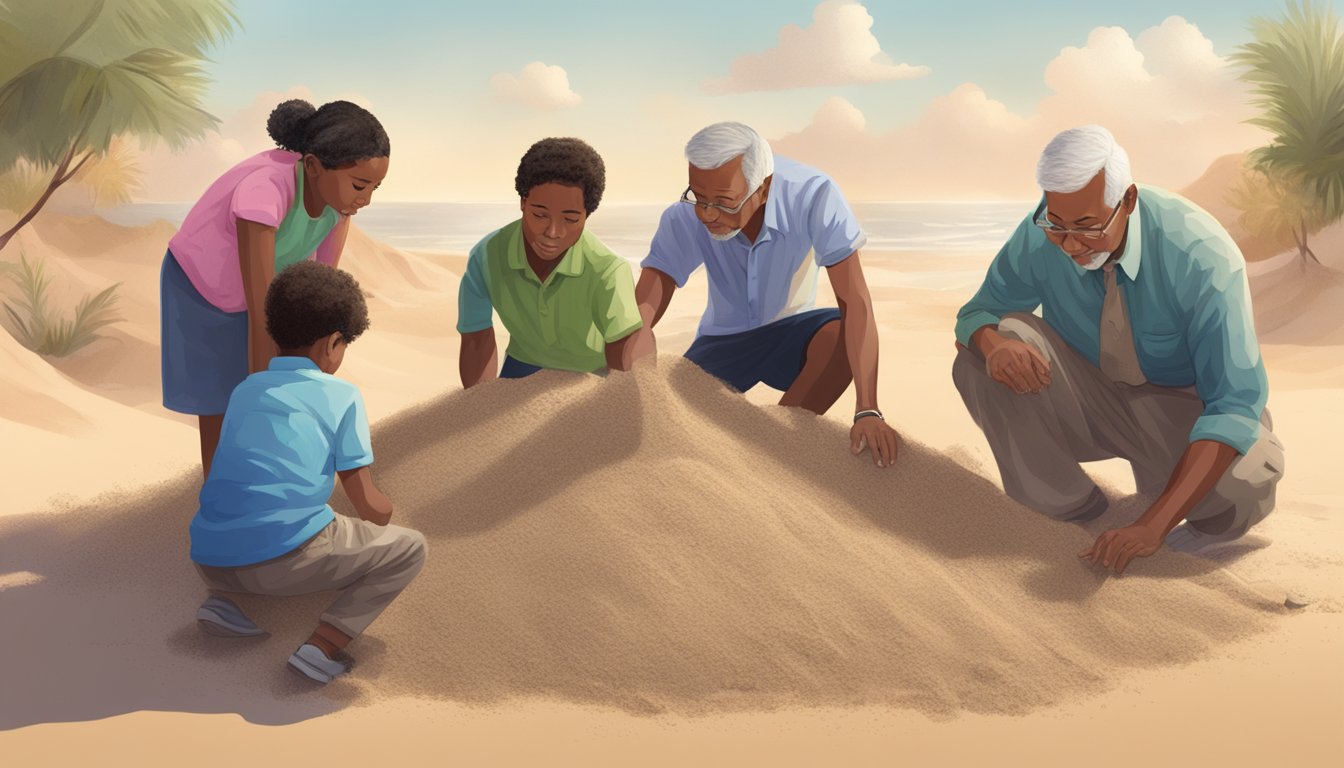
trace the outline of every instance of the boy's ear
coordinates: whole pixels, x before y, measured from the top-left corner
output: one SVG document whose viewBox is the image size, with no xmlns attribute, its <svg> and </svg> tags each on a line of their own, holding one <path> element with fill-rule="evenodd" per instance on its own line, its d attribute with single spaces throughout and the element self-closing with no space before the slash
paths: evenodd
<svg viewBox="0 0 1344 768">
<path fill-rule="evenodd" d="M 329 357 L 334 356 L 337 347 L 343 338 L 341 332 L 337 331 L 328 336 L 324 341 L 324 348 L 326 353 Z"/>
</svg>

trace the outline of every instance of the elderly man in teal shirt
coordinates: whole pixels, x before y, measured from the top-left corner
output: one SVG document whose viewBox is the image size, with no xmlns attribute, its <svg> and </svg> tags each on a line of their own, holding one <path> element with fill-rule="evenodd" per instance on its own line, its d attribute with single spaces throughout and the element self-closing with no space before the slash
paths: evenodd
<svg viewBox="0 0 1344 768">
<path fill-rule="evenodd" d="M 1081 557 L 1121 573 L 1133 558 L 1153 554 L 1163 542 L 1176 549 L 1201 552 L 1237 539 L 1272 510 L 1276 485 L 1283 471 L 1283 446 L 1273 433 L 1267 409 L 1267 378 L 1256 337 L 1243 257 L 1227 233 L 1211 216 L 1176 194 L 1132 183 L 1127 155 L 1102 126 L 1086 126 L 1059 133 L 1044 150 L 1036 171 L 1044 199 L 997 254 L 978 293 L 959 311 L 956 332 L 960 348 L 953 370 L 955 384 L 994 452 L 1007 495 L 1033 509 L 1060 520 L 1091 520 L 1105 511 L 1108 502 L 1079 463 L 1119 457 L 1130 461 L 1138 490 L 1156 499 L 1134 524 L 1104 532 Z"/>
</svg>

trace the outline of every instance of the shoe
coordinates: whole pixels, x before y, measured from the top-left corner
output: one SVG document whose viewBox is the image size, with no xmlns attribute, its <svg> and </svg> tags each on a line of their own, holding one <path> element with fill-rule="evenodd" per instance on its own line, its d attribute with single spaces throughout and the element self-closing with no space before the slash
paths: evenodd
<svg viewBox="0 0 1344 768">
<path fill-rule="evenodd" d="M 202 630 L 210 634 L 223 637 L 258 637 L 268 634 L 248 618 L 236 604 L 224 598 L 212 595 L 203 602 L 197 613 L 198 624 Z"/>
<path fill-rule="evenodd" d="M 348 654 L 340 653 L 335 659 L 329 658 L 315 645 L 306 642 L 291 655 L 288 664 L 291 669 L 318 683 L 325 684 L 342 675 L 346 674 L 352 669 L 354 662 Z"/>
</svg>

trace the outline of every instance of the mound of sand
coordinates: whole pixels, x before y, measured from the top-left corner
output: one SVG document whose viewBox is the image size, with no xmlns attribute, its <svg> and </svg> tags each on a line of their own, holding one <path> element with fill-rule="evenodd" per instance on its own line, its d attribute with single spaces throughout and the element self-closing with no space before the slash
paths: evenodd
<svg viewBox="0 0 1344 768">
<path fill-rule="evenodd" d="M 686 362 L 664 358 L 658 368 L 603 378 L 550 373 L 446 395 L 382 423 L 374 432 L 375 479 L 397 505 L 397 522 L 423 530 L 431 542 L 429 563 L 417 581 L 351 649 L 360 662 L 353 677 L 315 692 L 283 670 L 283 661 L 311 627 L 326 598 L 243 599 L 243 606 L 274 635 L 262 641 L 228 641 L 199 634 L 192 617 L 203 592 L 185 556 L 197 480 L 190 475 L 130 497 L 111 497 L 57 514 L 0 519 L 0 562 L 23 577 L 0 591 L 7 638 L 0 670 L 8 691 L 0 704 L 0 730 L 37 722 L 90 719 L 141 709 L 239 713 L 255 722 L 291 722 L 359 702 L 403 695 L 482 703 L 540 697 L 646 712 L 768 709 L 788 705 L 890 704 L 945 718 L 961 712 L 1020 713 L 1094 694 L 1115 685 L 1125 669 L 1206 659 L 1222 644 L 1262 630 L 1272 622 L 1272 606 L 1211 563 L 1167 552 L 1139 562 L 1123 578 L 1107 577 L 1075 560 L 1093 535 L 1076 527 L 1047 521 L 1010 502 L 990 483 L 916 442 L 905 443 L 898 466 L 886 472 L 847 454 L 844 426 L 792 410 L 756 408 Z"/>
</svg>

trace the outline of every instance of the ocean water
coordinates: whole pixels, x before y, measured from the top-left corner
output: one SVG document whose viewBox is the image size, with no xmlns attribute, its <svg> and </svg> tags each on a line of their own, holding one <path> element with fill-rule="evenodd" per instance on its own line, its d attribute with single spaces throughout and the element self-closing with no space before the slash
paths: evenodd
<svg viewBox="0 0 1344 768">
<path fill-rule="evenodd" d="M 854 210 L 869 239 L 867 249 L 897 252 L 979 253 L 990 257 L 1034 206 L 1034 201 L 979 203 L 855 203 Z M 359 227 L 379 241 L 407 250 L 465 253 L 486 234 L 520 216 L 517 203 L 389 203 L 373 203 L 354 218 Z M 603 204 L 592 216 L 588 226 L 610 249 L 636 262 L 646 254 L 665 204 Z M 120 225 L 136 226 L 160 219 L 179 225 L 191 204 L 154 203 L 123 206 L 101 214 Z"/>
</svg>

